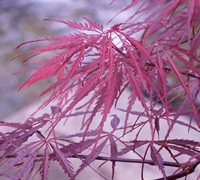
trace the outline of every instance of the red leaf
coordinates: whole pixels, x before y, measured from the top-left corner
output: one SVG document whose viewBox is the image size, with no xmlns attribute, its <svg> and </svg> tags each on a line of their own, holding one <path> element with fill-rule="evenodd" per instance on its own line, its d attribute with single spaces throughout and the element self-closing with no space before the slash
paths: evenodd
<svg viewBox="0 0 200 180">
<path fill-rule="evenodd" d="M 97 23 L 88 18 L 84 17 L 84 19 L 86 19 L 90 24 L 92 26 L 97 29 L 101 31 L 103 31 L 103 25 Z"/>
<path fill-rule="evenodd" d="M 73 143 L 66 146 L 67 145 L 63 145 L 62 149 L 61 147 L 60 150 L 63 154 L 64 154 L 68 156 L 74 156 L 78 155 L 78 154 L 83 152 L 85 150 L 89 149 L 89 147 L 91 147 L 94 143 L 95 139 L 90 139 L 76 143 Z M 61 138 L 60 140 L 62 140 Z"/>
<path fill-rule="evenodd" d="M 61 112 L 61 108 L 56 106 L 51 106 L 51 109 L 52 115 L 55 115 Z"/>
<path fill-rule="evenodd" d="M 66 174 L 68 174 L 68 176 L 72 179 L 74 179 L 74 174 L 73 169 L 70 164 L 70 161 L 68 161 L 64 154 L 57 148 L 53 146 L 52 146 L 56 155 L 55 157 L 56 159 L 59 163 L 63 169 Z"/>
<path fill-rule="evenodd" d="M 162 173 L 164 177 L 164 179 L 166 179 L 165 166 L 163 164 L 163 159 L 160 154 L 157 150 L 153 145 L 149 146 L 151 147 L 151 157 L 153 161 L 155 164 L 156 165 L 158 166 Z"/>
<path fill-rule="evenodd" d="M 200 152 L 198 151 L 193 150 L 189 148 L 181 147 L 174 145 L 168 145 L 166 146 L 170 149 L 172 149 L 181 153 L 178 155 L 180 156 L 184 154 L 192 157 L 194 156 L 194 158 L 197 158 L 195 159 L 200 160 Z"/>
<path fill-rule="evenodd" d="M 44 158 L 43 156 L 42 164 L 40 168 L 41 169 L 40 173 L 42 177 L 42 180 L 47 180 L 48 178 L 48 172 L 50 163 L 49 156 L 48 146 L 46 146 L 44 152 Z"/>
<path fill-rule="evenodd" d="M 111 133 L 108 137 L 110 142 L 110 147 L 111 157 L 116 157 L 118 155 L 117 146 L 117 145 Z"/>
<path fill-rule="evenodd" d="M 117 127 L 120 122 L 120 119 L 116 116 L 118 115 L 113 115 L 113 119 L 111 121 L 111 125 L 113 129 L 113 131 L 115 131 Z"/>
<path fill-rule="evenodd" d="M 93 21 L 86 18 L 85 18 L 89 23 L 90 24 L 84 23 L 78 23 L 73 21 L 65 20 L 60 20 L 50 19 L 46 19 L 44 20 L 49 20 L 53 21 L 60 22 L 69 26 L 73 28 L 82 30 L 91 31 L 97 31 L 97 29 L 102 31 L 103 27 L 99 24 L 93 22 Z"/>
<path fill-rule="evenodd" d="M 93 152 L 92 150 L 92 153 L 87 156 L 83 162 L 78 170 L 77 169 L 76 175 L 77 175 L 89 165 L 91 164 L 102 151 L 105 146 L 108 139 L 105 139 L 100 145 L 99 144 Z"/>
</svg>

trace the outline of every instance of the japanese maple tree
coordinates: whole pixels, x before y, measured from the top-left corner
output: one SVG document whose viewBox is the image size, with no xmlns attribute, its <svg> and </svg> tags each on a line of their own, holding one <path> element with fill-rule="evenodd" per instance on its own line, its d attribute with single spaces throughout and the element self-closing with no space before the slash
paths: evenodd
<svg viewBox="0 0 200 180">
<path fill-rule="evenodd" d="M 49 78 L 53 78 L 53 82 L 41 95 L 45 95 L 46 99 L 37 112 L 41 111 L 43 107 L 50 105 L 50 110 L 40 116 L 34 115 L 21 123 L 11 122 L 0 122 L 0 126 L 10 128 L 5 132 L 0 132 L 0 175 L 12 179 L 33 179 L 39 174 L 42 179 L 48 179 L 50 163 L 57 161 L 66 174 L 66 178 L 75 179 L 88 167 L 92 168 L 103 179 L 114 179 L 118 163 L 137 164 L 141 174 L 141 179 L 145 179 L 146 165 L 154 166 L 154 171 L 160 171 L 162 175 L 161 179 L 174 179 L 185 177 L 194 172 L 200 163 L 200 108 L 199 104 L 200 78 L 200 0 L 173 0 L 169 1 L 161 0 L 133 0 L 118 13 L 114 18 L 110 19 L 108 29 L 90 19 L 85 18 L 79 23 L 67 20 L 53 19 L 46 19 L 62 23 L 76 31 L 72 34 L 44 38 L 23 43 L 16 48 L 20 48 L 28 43 L 38 43 L 38 47 L 27 51 L 18 57 L 25 57 L 24 62 L 28 62 L 44 53 L 51 52 L 56 53 L 52 58 L 39 61 L 37 67 L 26 81 L 20 85 L 19 89 L 29 86 L 39 81 Z M 175 138 L 171 136 L 176 125 L 180 130 L 187 127 L 187 133 L 196 132 L 197 139 Z M 106 177 L 92 166 L 95 161 L 103 162 L 100 167 L 111 161 L 110 172 L 110 177 Z M 124 13 L 130 13 L 129 19 L 110 26 L 114 19 Z M 72 122 L 76 121 L 76 130 L 70 131 Z M 63 134 L 58 131 L 61 125 L 65 130 Z M 78 168 L 73 163 L 73 159 L 78 159 Z M 169 166 L 172 171 L 166 171 Z M 119 1 L 114 1 L 111 4 Z"/>
</svg>

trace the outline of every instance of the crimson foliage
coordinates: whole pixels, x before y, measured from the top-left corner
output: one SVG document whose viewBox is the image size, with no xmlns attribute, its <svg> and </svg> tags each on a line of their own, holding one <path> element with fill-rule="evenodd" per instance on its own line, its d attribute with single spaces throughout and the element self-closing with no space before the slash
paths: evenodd
<svg viewBox="0 0 200 180">
<path fill-rule="evenodd" d="M 41 61 L 29 79 L 20 85 L 20 89 L 47 78 L 55 77 L 54 82 L 41 95 L 47 94 L 48 97 L 41 107 L 51 104 L 51 113 L 46 113 L 39 117 L 28 118 L 24 123 L 1 122 L 0 126 L 14 128 L 6 132 L 0 132 L 0 150 L 1 154 L 0 163 L 0 175 L 15 179 L 34 179 L 38 173 L 42 179 L 48 179 L 49 167 L 53 161 L 57 161 L 64 171 L 67 177 L 74 179 L 87 167 L 93 168 L 102 178 L 114 179 L 115 168 L 119 162 L 140 164 L 142 180 L 145 176 L 146 165 L 157 166 L 162 175 L 162 179 L 174 179 L 186 176 L 194 171 L 200 162 L 200 118 L 200 108 L 198 100 L 200 87 L 200 58 L 199 54 L 200 40 L 200 0 L 180 0 L 166 1 L 160 0 L 148 1 L 134 0 L 117 14 L 118 17 L 125 12 L 130 13 L 130 17 L 125 21 L 106 29 L 101 25 L 87 18 L 80 23 L 64 20 L 47 20 L 59 22 L 77 31 L 73 34 L 63 36 L 49 37 L 21 44 L 17 48 L 29 43 L 39 42 L 40 43 L 47 42 L 48 44 L 25 52 L 22 56 L 28 56 L 25 61 L 47 52 L 56 52 L 55 56 L 43 62 Z M 113 163 L 110 168 L 111 176 L 106 177 L 91 166 L 96 160 L 103 161 L 102 167 L 109 161 Z M 176 126 L 180 129 L 187 128 L 188 134 L 192 132 L 196 133 L 196 139 L 185 139 L 186 136 L 177 138 L 171 136 Z M 71 125 L 76 122 L 76 133 L 71 133 Z M 80 160 L 78 169 L 73 163 L 73 158 Z M 64 134 L 59 132 L 60 124 L 64 129 Z M 168 166 L 173 168 L 173 173 L 166 170 Z M 140 109 L 135 105 L 139 103 Z"/>
</svg>

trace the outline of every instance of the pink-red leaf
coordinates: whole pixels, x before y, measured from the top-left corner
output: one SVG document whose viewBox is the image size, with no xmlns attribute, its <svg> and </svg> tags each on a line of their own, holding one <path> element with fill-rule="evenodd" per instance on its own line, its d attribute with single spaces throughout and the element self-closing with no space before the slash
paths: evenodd
<svg viewBox="0 0 200 180">
<path fill-rule="evenodd" d="M 58 148 L 53 146 L 54 151 L 56 156 L 55 157 L 56 159 L 59 163 L 63 169 L 66 174 L 68 174 L 68 176 L 72 179 L 74 179 L 74 174 L 73 169 L 70 163 L 70 162 L 65 156 Z"/>
<path fill-rule="evenodd" d="M 90 24 L 84 23 L 78 23 L 73 21 L 65 20 L 60 20 L 56 19 L 58 20 L 52 19 L 46 19 L 44 20 L 49 20 L 59 22 L 67 25 L 73 28 L 81 30 L 91 31 L 95 31 L 100 30 L 102 31 L 103 27 L 99 24 L 93 22 L 93 21 L 86 18 L 85 18 L 89 23 Z"/>
<path fill-rule="evenodd" d="M 97 146 L 95 150 L 85 158 L 85 159 L 78 170 L 77 169 L 76 175 L 77 175 L 89 165 L 91 164 L 102 151 L 106 144 L 108 139 L 106 138 L 101 144 Z"/>
<path fill-rule="evenodd" d="M 166 179 L 165 166 L 163 164 L 163 157 L 162 159 L 161 155 L 156 148 L 152 145 L 150 146 L 151 148 L 151 158 L 155 164 L 156 165 L 158 166 L 161 171 L 163 175 L 164 179 Z"/>
<path fill-rule="evenodd" d="M 48 178 L 48 172 L 50 163 L 49 152 L 48 146 L 46 146 L 44 151 L 44 155 L 40 169 L 41 169 L 40 173 L 42 178 L 42 180 L 47 180 Z"/>
<path fill-rule="evenodd" d="M 115 131 L 120 122 L 120 120 L 117 115 L 113 115 L 113 119 L 111 121 L 111 125 L 113 129 L 113 131 Z"/>
</svg>

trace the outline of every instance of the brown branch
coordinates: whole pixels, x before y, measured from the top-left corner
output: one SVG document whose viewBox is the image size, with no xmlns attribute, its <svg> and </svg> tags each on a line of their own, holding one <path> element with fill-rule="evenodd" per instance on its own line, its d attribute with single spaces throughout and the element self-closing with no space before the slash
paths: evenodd
<svg viewBox="0 0 200 180">
<path fill-rule="evenodd" d="M 184 167 L 183 169 L 182 171 L 174 175 L 167 176 L 166 179 L 167 180 L 172 180 L 180 178 L 185 177 L 190 174 L 194 172 L 196 168 L 200 163 L 200 160 L 195 160 L 197 161 L 192 162 L 185 167 L 184 166 L 184 163 L 177 163 L 165 161 L 163 163 L 164 166 L 174 167 Z M 97 155 L 96 160 L 104 160 L 118 162 L 133 163 L 137 164 L 141 164 L 143 163 L 155 166 L 156 164 L 151 160 L 132 159 L 128 158 L 114 158 L 99 156 L 98 157 Z M 78 155 L 79 158 L 84 158 L 84 159 L 88 156 L 86 155 Z M 159 179 L 154 179 L 157 180 L 164 180 L 164 178 L 157 178 Z M 75 158 L 77 157 L 73 156 L 71 157 Z"/>
<path fill-rule="evenodd" d="M 166 180 L 171 180 L 178 179 L 184 177 L 185 177 L 190 174 L 194 172 L 196 168 L 200 163 L 200 160 L 195 160 L 197 161 L 192 162 L 185 167 L 184 166 L 183 170 L 176 174 L 172 175 L 166 177 Z M 164 180 L 164 178 L 157 178 L 159 179 L 154 179 L 157 180 Z"/>
<path fill-rule="evenodd" d="M 115 157 L 117 158 L 112 157 L 98 156 L 94 159 L 97 160 L 107 161 L 118 162 L 132 163 L 139 164 L 147 164 L 155 166 L 156 164 L 151 160 L 134 159 L 128 158 L 123 158 Z M 167 161 L 164 161 L 163 164 L 164 166 L 175 167 L 180 167 L 184 165 L 180 163 L 171 162 Z M 77 158 L 84 159 L 88 157 L 88 155 L 74 155 L 72 156 L 67 156 L 67 158 Z M 16 158 L 17 156 L 17 154 L 14 154 L 6 156 L 6 158 Z M 44 157 L 43 156 L 43 154 L 39 154 L 35 157 L 38 158 Z M 51 155 L 50 153 L 50 157 L 53 158 L 54 156 L 53 152 Z M 25 156 L 25 157 L 29 157 L 27 156 L 29 155 Z"/>
<path fill-rule="evenodd" d="M 108 161 L 119 162 L 132 163 L 139 164 L 146 163 L 144 164 L 154 165 L 152 166 L 157 165 L 151 160 L 147 160 L 135 159 L 127 158 L 123 158 L 115 157 L 117 158 L 107 157 L 102 156 L 98 156 L 94 159 L 99 160 L 103 160 Z M 177 163 L 166 161 L 164 161 L 163 164 L 164 166 L 177 167 L 181 167 L 182 165 L 183 164 Z M 76 156 L 70 156 L 73 158 L 82 158 L 84 159 L 88 156 L 86 155 L 78 155 Z"/>
<path fill-rule="evenodd" d="M 190 174 L 194 172 L 196 168 L 200 163 L 200 160 L 195 160 L 197 161 L 192 162 L 186 166 L 184 168 L 185 163 L 178 163 L 166 161 L 163 161 L 163 165 L 165 166 L 172 167 L 184 167 L 182 171 L 179 172 L 179 173 L 172 175 L 166 177 L 166 180 L 172 180 L 180 178 L 185 177 Z M 151 160 L 133 159 L 129 158 L 123 158 L 115 157 L 117 158 L 112 157 L 98 156 L 94 159 L 97 160 L 107 161 L 116 162 L 132 163 L 137 164 L 148 164 L 154 166 L 156 166 L 156 164 Z M 87 155 L 74 155 L 72 156 L 67 156 L 67 158 L 76 158 L 85 159 L 89 156 Z M 6 158 L 16 158 L 17 156 L 17 154 L 13 154 L 13 155 L 6 156 Z M 44 156 L 42 154 L 38 154 L 36 157 L 36 158 L 40 158 Z M 164 180 L 164 178 L 157 178 L 159 179 L 154 179 L 157 180 Z M 50 154 L 50 157 L 53 158 L 54 156 L 54 154 Z M 29 156 L 24 156 L 27 157 Z"/>
<path fill-rule="evenodd" d="M 180 71 L 181 74 L 191 77 L 195 78 L 200 79 L 200 76 L 194 73 L 192 73 L 185 71 Z M 168 72 L 172 71 L 172 69 L 167 67 L 162 68 L 167 72 Z M 151 66 L 155 67 L 156 66 L 152 63 L 146 63 L 147 66 Z"/>
<path fill-rule="evenodd" d="M 194 73 L 193 73 L 186 71 L 180 71 L 180 73 L 189 77 L 191 77 L 195 78 L 200 79 L 200 76 Z M 116 51 L 124 56 L 124 57 L 129 58 L 131 58 L 129 56 L 120 50 L 120 49 L 113 45 L 113 47 Z M 172 69 L 167 67 L 162 68 L 167 72 L 168 72 L 172 71 Z M 146 63 L 145 66 L 150 66 L 154 67 L 156 66 L 152 63 Z"/>
</svg>

